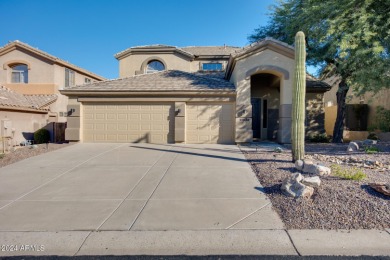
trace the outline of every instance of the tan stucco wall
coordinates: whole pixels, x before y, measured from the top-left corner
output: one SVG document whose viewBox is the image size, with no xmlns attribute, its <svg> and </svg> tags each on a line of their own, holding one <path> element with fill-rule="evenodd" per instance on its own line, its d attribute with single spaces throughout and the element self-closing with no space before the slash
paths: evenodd
<svg viewBox="0 0 390 260">
<path fill-rule="evenodd" d="M 271 50 L 266 49 L 241 60 L 237 61 L 236 65 L 232 73 L 230 81 L 235 84 L 237 92 L 236 111 L 236 142 L 251 142 L 253 138 L 251 116 L 252 118 L 251 97 L 251 89 L 250 76 L 246 75 L 248 71 L 255 69 L 260 66 L 270 66 L 281 68 L 289 72 L 289 77 L 285 78 L 283 74 L 275 70 L 264 70 L 260 73 L 269 73 L 280 77 L 280 102 L 279 107 L 280 111 L 279 116 L 279 126 L 278 141 L 284 143 L 290 142 L 291 120 L 292 89 L 292 83 L 293 77 L 292 73 L 294 66 L 294 60 L 290 58 Z"/>
<path fill-rule="evenodd" d="M 16 145 L 25 140 L 23 133 L 29 133 L 30 135 L 37 130 L 46 126 L 48 122 L 48 115 L 46 114 L 30 113 L 26 112 L 4 111 L 0 111 L 0 120 L 9 119 L 11 122 L 12 127 L 15 131 L 14 137 L 12 141 L 12 145 Z"/>
<path fill-rule="evenodd" d="M 56 94 L 58 91 L 57 85 L 53 84 L 47 84 L 43 83 L 33 84 L 34 83 L 28 84 L 22 84 L 9 83 L 5 84 L 0 84 L 18 93 L 23 94 L 37 95 L 38 94 Z"/>
</svg>

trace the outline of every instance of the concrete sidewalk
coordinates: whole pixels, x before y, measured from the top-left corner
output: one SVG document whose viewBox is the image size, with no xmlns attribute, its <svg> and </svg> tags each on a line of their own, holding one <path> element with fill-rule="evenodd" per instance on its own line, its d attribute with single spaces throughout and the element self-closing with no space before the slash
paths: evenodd
<svg viewBox="0 0 390 260">
<path fill-rule="evenodd" d="M 63 255 L 67 256 L 84 255 L 303 255 L 347 255 L 351 256 L 368 255 L 390 256 L 390 234 L 385 231 L 373 230 L 342 230 L 336 231 L 314 230 L 200 230 L 196 231 L 71 231 L 49 232 L 0 232 L 0 238 L 2 249 L 0 256 L 33 255 Z"/>
<path fill-rule="evenodd" d="M 390 255 L 390 230 L 371 230 L 335 231 L 313 230 L 286 230 L 278 215 L 273 210 L 270 201 L 261 191 L 261 186 L 243 155 L 237 146 L 209 145 L 99 144 L 77 144 L 63 149 L 27 159 L 0 169 L 0 256 L 27 255 L 205 255 L 249 254 L 254 255 Z"/>
</svg>

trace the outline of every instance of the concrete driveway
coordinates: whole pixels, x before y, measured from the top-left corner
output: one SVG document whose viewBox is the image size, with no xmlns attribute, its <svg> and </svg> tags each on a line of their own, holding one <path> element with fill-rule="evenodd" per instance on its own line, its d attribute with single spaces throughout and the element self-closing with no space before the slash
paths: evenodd
<svg viewBox="0 0 390 260">
<path fill-rule="evenodd" d="M 264 229 L 283 229 L 283 223 L 271 207 L 269 199 L 260 191 L 260 185 L 242 154 L 237 146 L 217 145 L 163 145 L 141 144 L 76 144 L 50 153 L 27 159 L 0 169 L 0 231 L 47 231 L 146 230 L 150 231 L 181 230 Z"/>
</svg>

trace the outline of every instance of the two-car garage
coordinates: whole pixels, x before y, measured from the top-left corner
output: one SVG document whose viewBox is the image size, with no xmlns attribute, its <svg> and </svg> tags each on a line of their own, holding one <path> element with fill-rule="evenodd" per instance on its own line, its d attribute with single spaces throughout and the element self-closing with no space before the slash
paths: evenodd
<svg viewBox="0 0 390 260">
<path fill-rule="evenodd" d="M 83 131 L 83 142 L 136 142 L 159 143 L 175 143 L 175 103 L 171 102 L 155 103 L 156 102 L 142 103 L 138 102 L 106 103 L 93 103 L 87 102 L 83 104 L 83 114 L 82 119 Z M 187 103 L 185 117 L 185 143 L 221 143 L 226 144 L 234 142 L 234 122 L 233 103 Z"/>
<path fill-rule="evenodd" d="M 65 134 L 66 140 L 98 143 L 103 142 L 141 142 L 162 144 L 169 143 L 181 143 L 196 144 L 208 143 L 231 144 L 235 142 L 236 91 L 232 83 L 216 75 L 208 73 L 200 74 L 173 70 L 146 74 L 124 78 L 99 82 L 72 87 L 60 91 L 69 97 L 68 106 L 68 122 Z"/>
</svg>

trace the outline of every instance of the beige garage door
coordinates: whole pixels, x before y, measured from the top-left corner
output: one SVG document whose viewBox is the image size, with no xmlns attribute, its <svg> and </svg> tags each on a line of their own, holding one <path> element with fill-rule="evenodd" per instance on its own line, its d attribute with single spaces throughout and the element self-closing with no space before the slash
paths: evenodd
<svg viewBox="0 0 390 260">
<path fill-rule="evenodd" d="M 216 143 L 225 144 L 234 143 L 234 121 L 233 104 L 187 104 L 186 109 L 186 115 L 187 119 L 186 124 L 186 143 Z"/>
<path fill-rule="evenodd" d="M 123 104 L 96 104 L 88 103 L 83 105 L 83 129 L 85 142 L 137 142 L 160 143 L 170 143 L 174 141 L 174 107 L 172 103 L 158 104 L 139 104 L 135 103 Z"/>
</svg>

